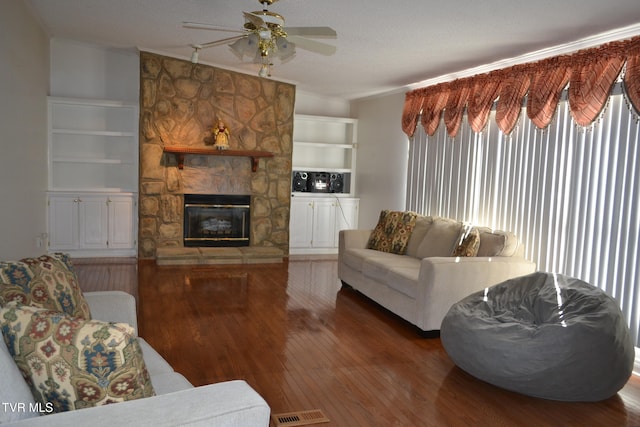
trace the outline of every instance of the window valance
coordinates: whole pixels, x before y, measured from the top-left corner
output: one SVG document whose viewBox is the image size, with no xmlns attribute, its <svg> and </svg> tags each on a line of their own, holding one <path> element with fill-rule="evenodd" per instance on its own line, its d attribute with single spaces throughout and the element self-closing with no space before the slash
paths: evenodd
<svg viewBox="0 0 640 427">
<path fill-rule="evenodd" d="M 627 97 L 636 110 L 640 112 L 640 36 L 628 40 L 613 42 L 594 48 L 579 51 L 574 54 L 558 56 L 532 63 L 518 65 L 484 74 L 456 80 L 410 91 L 406 95 L 402 119 L 402 130 L 411 137 L 416 129 L 418 118 L 428 135 L 434 135 L 443 115 L 448 134 L 453 137 L 457 134 L 466 108 L 469 123 L 473 131 L 480 132 L 486 125 L 493 103 L 497 100 L 496 119 L 499 128 L 506 134 L 511 133 L 519 117 L 524 97 L 527 97 L 527 115 L 538 128 L 546 128 L 553 117 L 563 90 L 568 84 L 571 115 L 580 126 L 588 126 L 596 119 L 606 104 L 611 89 L 625 64 L 626 68 L 623 83 Z"/>
</svg>

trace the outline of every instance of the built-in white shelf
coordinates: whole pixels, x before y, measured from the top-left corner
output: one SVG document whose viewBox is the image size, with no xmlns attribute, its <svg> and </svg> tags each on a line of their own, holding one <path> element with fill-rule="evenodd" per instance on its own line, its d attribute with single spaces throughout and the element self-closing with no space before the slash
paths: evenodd
<svg viewBox="0 0 640 427">
<path fill-rule="evenodd" d="M 49 129 L 49 191 L 90 191 L 109 192 L 115 191 L 137 192 L 138 182 L 138 108 L 137 104 L 118 101 L 53 97 L 48 97 Z"/>
<path fill-rule="evenodd" d="M 293 147 L 292 165 L 294 171 L 317 172 L 325 172 L 343 174 L 350 174 L 350 196 L 355 195 L 355 175 L 357 144 L 357 119 L 352 118 L 296 114 L 294 118 Z"/>
<path fill-rule="evenodd" d="M 65 250 L 77 256 L 135 256 L 137 244 L 138 140 L 138 105 L 134 103 L 106 100 L 48 97 L 48 219 L 49 251 Z"/>
</svg>

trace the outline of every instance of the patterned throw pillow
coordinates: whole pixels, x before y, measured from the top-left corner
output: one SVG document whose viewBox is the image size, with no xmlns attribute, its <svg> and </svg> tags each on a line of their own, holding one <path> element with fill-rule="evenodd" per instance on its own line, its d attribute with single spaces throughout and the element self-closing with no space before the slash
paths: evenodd
<svg viewBox="0 0 640 427">
<path fill-rule="evenodd" d="M 0 310 L 0 326 L 6 345 L 14 360 L 30 387 L 36 402 L 40 403 L 42 408 L 55 413 L 147 397 L 155 395 L 139 344 L 132 327 L 123 323 L 110 323 L 67 316 L 60 312 L 20 305 L 12 301 Z"/>
<path fill-rule="evenodd" d="M 416 223 L 418 215 L 413 212 L 407 212 L 384 210 L 381 211 L 378 223 L 371 235 L 367 247 L 370 249 L 397 254 L 404 255 L 406 251 L 408 242 Z"/>
<path fill-rule="evenodd" d="M 457 257 L 474 257 L 477 255 L 480 244 L 480 236 L 479 231 L 475 228 L 469 227 L 465 227 L 459 239 L 458 243 L 454 249 L 452 256 Z"/>
<path fill-rule="evenodd" d="M 51 255 L 44 255 L 37 258 L 28 258 L 17 261 L 0 261 L 0 306 L 12 301 L 26 305 L 60 311 L 72 316 L 91 319 L 89 307 L 79 286 L 76 275 L 69 256 L 66 254 L 56 253 Z"/>
</svg>

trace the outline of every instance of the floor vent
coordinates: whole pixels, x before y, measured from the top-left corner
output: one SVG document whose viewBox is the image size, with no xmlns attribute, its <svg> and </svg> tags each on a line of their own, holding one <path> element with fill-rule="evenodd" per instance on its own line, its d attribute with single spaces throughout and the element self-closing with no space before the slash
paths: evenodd
<svg viewBox="0 0 640 427">
<path fill-rule="evenodd" d="M 320 409 L 316 409 L 314 410 L 292 412 L 272 415 L 272 419 L 274 420 L 276 427 L 287 427 L 308 425 L 329 422 L 329 420 Z"/>
</svg>

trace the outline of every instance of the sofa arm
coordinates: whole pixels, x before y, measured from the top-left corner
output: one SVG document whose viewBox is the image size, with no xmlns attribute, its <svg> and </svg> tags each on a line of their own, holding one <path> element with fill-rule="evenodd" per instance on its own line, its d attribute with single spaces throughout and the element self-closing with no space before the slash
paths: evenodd
<svg viewBox="0 0 640 427">
<path fill-rule="evenodd" d="M 339 230 L 339 252 L 343 252 L 345 249 L 350 248 L 364 249 L 366 248 L 371 234 L 373 230 L 371 229 L 351 229 L 347 230 Z"/>
<path fill-rule="evenodd" d="M 439 330 L 441 323 L 451 306 L 470 294 L 506 280 L 534 272 L 536 267 L 535 263 L 520 257 L 432 257 L 421 260 L 417 301 L 418 306 L 417 321 L 419 327 L 425 331 L 434 330 Z"/>
<path fill-rule="evenodd" d="M 136 301 L 134 296 L 122 291 L 98 291 L 96 292 L 85 292 L 84 296 L 89 305 L 92 319 L 110 322 L 126 323 L 131 325 L 138 334 L 136 311 Z"/>
<path fill-rule="evenodd" d="M 110 427 L 114 425 L 135 426 L 202 426 L 233 427 L 265 427 L 269 426 L 270 409 L 265 400 L 244 381 L 237 380 L 214 384 L 147 398 L 102 406 L 36 417 L 11 424 L 17 426 L 39 426 L 56 427 L 79 426 Z"/>
</svg>

